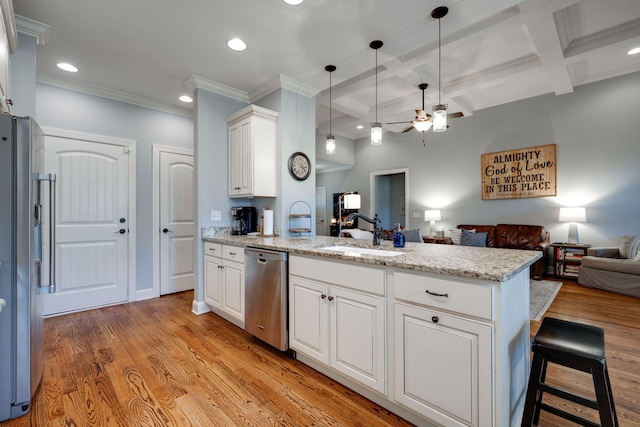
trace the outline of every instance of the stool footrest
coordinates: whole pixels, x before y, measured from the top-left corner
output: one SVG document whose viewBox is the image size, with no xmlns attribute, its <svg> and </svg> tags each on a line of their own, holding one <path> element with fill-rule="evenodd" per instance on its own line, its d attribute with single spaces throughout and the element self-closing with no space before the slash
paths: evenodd
<svg viewBox="0 0 640 427">
<path fill-rule="evenodd" d="M 600 425 L 585 419 L 543 403 L 540 405 L 540 409 L 565 419 L 567 419 L 577 424 L 587 427 L 601 427 Z"/>
<path fill-rule="evenodd" d="M 544 392 L 549 393 L 556 396 L 593 409 L 598 410 L 598 405 L 596 401 L 589 399 L 585 398 L 581 396 L 570 393 L 566 391 L 550 385 L 546 383 L 541 382 L 538 388 Z"/>
</svg>

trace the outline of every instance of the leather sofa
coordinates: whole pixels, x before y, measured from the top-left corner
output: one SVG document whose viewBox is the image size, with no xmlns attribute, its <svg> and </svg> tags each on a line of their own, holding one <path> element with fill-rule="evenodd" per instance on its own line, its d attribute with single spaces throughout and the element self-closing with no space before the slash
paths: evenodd
<svg viewBox="0 0 640 427">
<path fill-rule="evenodd" d="M 543 257 L 534 263 L 530 268 L 530 275 L 533 280 L 541 280 L 544 274 L 547 270 L 547 249 L 549 246 L 549 234 L 545 231 L 543 226 L 514 224 L 480 225 L 473 225 L 463 224 L 456 227 L 462 229 L 470 230 L 474 229 L 478 232 L 487 232 L 486 247 L 510 249 L 535 250 L 543 252 Z"/>
</svg>

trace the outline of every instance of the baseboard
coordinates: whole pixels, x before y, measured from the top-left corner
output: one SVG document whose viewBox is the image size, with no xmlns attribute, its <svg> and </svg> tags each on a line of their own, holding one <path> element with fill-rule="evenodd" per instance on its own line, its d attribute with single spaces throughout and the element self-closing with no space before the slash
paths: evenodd
<svg viewBox="0 0 640 427">
<path fill-rule="evenodd" d="M 197 315 L 203 314 L 211 311 L 210 307 L 203 301 L 199 301 L 193 300 L 192 305 L 192 312 Z"/>
</svg>

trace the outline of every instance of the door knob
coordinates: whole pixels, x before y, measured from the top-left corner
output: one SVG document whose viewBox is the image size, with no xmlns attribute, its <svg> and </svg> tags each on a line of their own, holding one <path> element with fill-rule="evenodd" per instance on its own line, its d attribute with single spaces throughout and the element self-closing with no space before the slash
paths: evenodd
<svg viewBox="0 0 640 427">
<path fill-rule="evenodd" d="M 174 231 L 175 230 L 170 230 L 167 228 L 165 228 L 161 231 L 164 233 L 173 233 Z"/>
</svg>

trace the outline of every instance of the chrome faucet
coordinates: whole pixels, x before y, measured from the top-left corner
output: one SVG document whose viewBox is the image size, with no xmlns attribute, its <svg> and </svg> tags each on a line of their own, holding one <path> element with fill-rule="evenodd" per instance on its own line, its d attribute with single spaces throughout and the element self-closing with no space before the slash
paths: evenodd
<svg viewBox="0 0 640 427">
<path fill-rule="evenodd" d="M 347 222 L 351 221 L 357 217 L 362 219 L 374 225 L 373 239 L 372 244 L 376 246 L 380 246 L 381 230 L 381 221 L 376 213 L 373 219 L 365 216 L 359 213 L 351 213 L 347 218 Z"/>
</svg>

